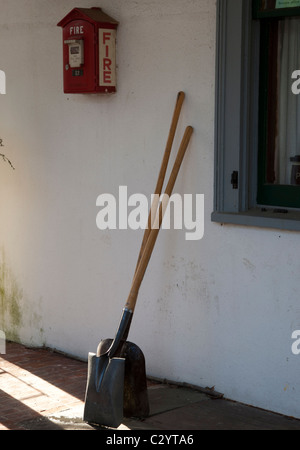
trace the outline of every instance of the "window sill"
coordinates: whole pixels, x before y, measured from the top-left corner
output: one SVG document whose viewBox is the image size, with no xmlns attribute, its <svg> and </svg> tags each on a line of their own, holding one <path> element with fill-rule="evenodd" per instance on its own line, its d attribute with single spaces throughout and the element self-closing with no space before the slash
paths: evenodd
<svg viewBox="0 0 300 450">
<path fill-rule="evenodd" d="M 276 209 L 269 209 L 255 208 L 246 212 L 236 213 L 231 213 L 213 212 L 211 216 L 211 221 L 223 224 L 230 224 L 250 226 L 256 227 L 271 228 L 292 231 L 300 231 L 300 211 L 290 210 L 283 210 L 286 212 L 276 212 Z"/>
</svg>

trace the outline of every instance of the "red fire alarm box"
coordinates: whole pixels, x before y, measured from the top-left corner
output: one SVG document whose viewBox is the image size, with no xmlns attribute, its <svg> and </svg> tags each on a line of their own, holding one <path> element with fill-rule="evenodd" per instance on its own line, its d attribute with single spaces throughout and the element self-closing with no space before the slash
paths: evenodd
<svg viewBox="0 0 300 450">
<path fill-rule="evenodd" d="M 63 55 L 64 89 L 64 93 L 112 93 L 116 92 L 116 34 L 118 25 L 117 21 L 103 12 L 101 8 L 93 7 L 95 8 L 75 8 L 60 21 L 57 25 L 63 28 Z"/>
</svg>

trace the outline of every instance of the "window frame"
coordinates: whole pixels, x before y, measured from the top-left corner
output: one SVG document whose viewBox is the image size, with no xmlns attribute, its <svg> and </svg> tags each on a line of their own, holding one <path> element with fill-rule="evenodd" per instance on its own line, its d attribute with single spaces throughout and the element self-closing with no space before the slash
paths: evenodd
<svg viewBox="0 0 300 450">
<path fill-rule="evenodd" d="M 252 0 L 217 0 L 216 84 L 215 115 L 215 164 L 214 209 L 211 218 L 212 222 L 225 223 L 300 231 L 300 209 L 289 208 L 273 205 L 261 205 L 257 204 L 258 166 L 259 118 L 260 58 L 260 20 L 253 20 L 253 5 Z M 238 173 L 238 185 L 232 185 L 232 176 Z"/>
</svg>

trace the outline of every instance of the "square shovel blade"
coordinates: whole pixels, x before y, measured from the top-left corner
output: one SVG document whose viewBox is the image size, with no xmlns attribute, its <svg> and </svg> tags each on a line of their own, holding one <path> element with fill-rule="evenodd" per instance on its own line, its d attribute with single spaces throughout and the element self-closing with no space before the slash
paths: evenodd
<svg viewBox="0 0 300 450">
<path fill-rule="evenodd" d="M 88 371 L 83 420 L 88 423 L 100 425 L 109 427 L 116 428 L 121 424 L 123 417 L 124 378 L 125 368 L 125 359 L 121 358 L 113 358 L 111 359 L 107 356 L 97 356 L 93 353 L 89 353 L 88 358 Z M 101 378 L 101 383 L 98 382 Z"/>
</svg>

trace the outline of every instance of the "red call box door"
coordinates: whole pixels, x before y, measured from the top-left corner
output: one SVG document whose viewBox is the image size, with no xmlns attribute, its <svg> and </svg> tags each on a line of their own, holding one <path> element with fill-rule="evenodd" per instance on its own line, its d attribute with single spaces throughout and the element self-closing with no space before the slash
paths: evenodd
<svg viewBox="0 0 300 450">
<path fill-rule="evenodd" d="M 96 58 L 94 41 L 95 25 L 83 20 L 77 20 L 69 23 L 63 30 L 63 48 L 64 82 L 64 93 L 90 92 L 95 92 L 96 88 L 95 62 Z M 75 64 L 74 68 L 70 62 L 70 50 L 72 53 L 72 43 L 82 43 L 81 51 L 83 52 L 82 59 L 82 63 Z M 76 47 L 75 45 L 74 51 L 76 51 Z"/>
</svg>

